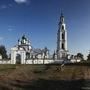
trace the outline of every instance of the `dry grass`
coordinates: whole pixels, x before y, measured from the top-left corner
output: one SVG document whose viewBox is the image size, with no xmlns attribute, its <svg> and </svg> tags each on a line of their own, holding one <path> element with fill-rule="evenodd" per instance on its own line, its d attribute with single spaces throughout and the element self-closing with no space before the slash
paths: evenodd
<svg viewBox="0 0 90 90">
<path fill-rule="evenodd" d="M 75 66 L 70 65 L 72 66 L 66 65 L 68 66 L 64 66 L 62 70 L 60 70 L 60 65 L 49 65 L 51 66 L 47 65 L 0 65 L 0 88 L 1 88 L 5 88 L 4 89 L 4 90 L 6 90 L 10 89 L 8 90 L 33 90 L 31 89 L 26 89 L 27 87 L 30 88 L 34 85 L 37 86 L 37 80 L 38 82 L 40 81 L 40 85 L 41 85 L 41 81 L 40 80 L 46 80 L 44 81 L 47 83 L 46 81 L 48 81 L 49 83 L 49 81 L 53 82 L 56 81 L 75 80 L 90 79 L 90 67 L 88 66 L 82 66 L 84 65 L 80 66 L 74 65 Z M 36 90 L 38 89 L 33 89 L 35 90 Z M 2 89 L 0 89 L 0 90 L 2 90 Z"/>
</svg>

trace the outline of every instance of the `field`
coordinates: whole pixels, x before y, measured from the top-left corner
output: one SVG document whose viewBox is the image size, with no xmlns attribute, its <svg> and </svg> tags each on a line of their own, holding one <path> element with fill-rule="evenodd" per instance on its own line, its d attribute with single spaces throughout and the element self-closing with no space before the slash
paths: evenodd
<svg viewBox="0 0 90 90">
<path fill-rule="evenodd" d="M 73 90 L 71 89 L 76 90 L 80 90 L 81 84 L 82 86 L 82 81 L 89 79 L 90 79 L 90 67 L 86 65 L 65 65 L 62 69 L 61 71 L 60 65 L 0 65 L 0 90 Z"/>
</svg>

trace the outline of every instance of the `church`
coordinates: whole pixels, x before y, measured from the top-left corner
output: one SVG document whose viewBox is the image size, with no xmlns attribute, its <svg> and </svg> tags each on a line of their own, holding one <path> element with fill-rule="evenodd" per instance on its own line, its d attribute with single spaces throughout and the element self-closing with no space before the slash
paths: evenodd
<svg viewBox="0 0 90 90">
<path fill-rule="evenodd" d="M 29 61 L 32 61 L 33 65 L 35 60 L 36 60 L 40 61 L 39 60 L 45 59 L 49 59 L 49 51 L 46 47 L 43 49 L 35 49 L 32 47 L 30 42 L 28 38 L 24 35 L 21 37 L 22 38 L 18 40 L 18 44 L 12 48 L 11 49 L 11 64 L 25 64 Z M 37 61 L 36 62 L 37 64 Z"/>
<path fill-rule="evenodd" d="M 68 59 L 70 63 L 70 61 L 75 62 L 77 62 L 75 58 L 70 58 L 70 55 L 68 54 L 67 41 L 67 31 L 65 21 L 64 15 L 61 13 L 61 14 L 58 26 L 57 37 L 57 45 L 56 52 L 53 53 L 55 54 L 50 55 L 49 51 L 46 46 L 44 49 L 36 48 L 38 49 L 33 48 L 33 46 L 31 44 L 30 40 L 24 35 L 18 40 L 18 44 L 12 48 L 11 49 L 11 64 L 49 64 L 53 63 L 54 64 L 56 62 L 60 63 L 62 61 L 68 61 Z"/>
<path fill-rule="evenodd" d="M 54 63 L 55 60 L 65 60 L 67 57 L 68 50 L 67 47 L 67 33 L 66 26 L 63 14 L 61 14 L 58 26 L 59 26 L 57 34 L 57 47 L 56 52 L 52 55 L 50 57 L 49 51 L 46 47 L 43 49 L 37 49 L 33 48 L 31 44 L 29 39 L 24 35 L 18 40 L 18 44 L 12 48 L 11 49 L 11 64 L 27 64 L 28 61 L 28 64 L 36 64 L 34 63 L 39 64 L 37 63 L 41 64 Z"/>
<path fill-rule="evenodd" d="M 28 59 L 30 57 L 30 53 L 32 49 L 30 41 L 29 42 L 28 38 L 24 37 L 26 36 L 24 34 L 20 40 L 18 40 L 18 44 L 12 48 L 11 49 L 11 64 L 18 64 L 16 63 L 20 64 L 24 64 L 27 57 Z"/>
</svg>

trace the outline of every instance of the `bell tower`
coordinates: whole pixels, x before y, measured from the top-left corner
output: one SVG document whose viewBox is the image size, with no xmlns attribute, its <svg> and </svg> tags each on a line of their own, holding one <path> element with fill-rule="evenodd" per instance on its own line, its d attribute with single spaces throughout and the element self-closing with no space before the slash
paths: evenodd
<svg viewBox="0 0 90 90">
<path fill-rule="evenodd" d="M 57 35 L 57 59 L 65 59 L 67 55 L 67 33 L 65 21 L 63 14 L 61 12 L 60 20 L 58 26 L 59 24 L 59 27 Z"/>
</svg>

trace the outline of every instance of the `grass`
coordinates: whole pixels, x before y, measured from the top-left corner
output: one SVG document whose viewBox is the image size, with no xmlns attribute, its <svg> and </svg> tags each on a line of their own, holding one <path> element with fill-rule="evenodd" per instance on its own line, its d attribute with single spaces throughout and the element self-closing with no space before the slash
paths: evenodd
<svg viewBox="0 0 90 90">
<path fill-rule="evenodd" d="M 69 81 L 73 81 L 73 83 L 78 83 L 77 80 L 79 81 L 82 80 L 86 79 L 90 79 L 90 66 L 84 65 L 80 65 L 74 64 L 76 65 L 71 64 L 73 65 L 69 64 L 71 65 L 65 65 L 61 71 L 60 69 L 60 65 L 0 65 L 0 90 L 3 90 L 2 88 L 4 88 L 4 90 L 33 90 L 37 90 L 38 87 L 40 89 L 38 90 L 43 90 L 43 86 L 45 88 L 48 87 L 49 88 L 48 84 L 50 84 L 50 89 L 46 89 L 49 90 L 51 90 L 51 87 L 56 88 L 54 87 L 52 86 L 54 85 L 58 86 L 59 89 L 56 90 L 60 90 L 61 87 L 58 85 L 62 85 L 64 88 L 64 82 L 66 86 L 67 84 L 65 83 Z M 69 84 L 73 84 L 70 82 L 69 82 Z M 54 90 L 53 88 L 52 90 Z M 62 88 L 61 90 L 63 90 Z M 45 84 L 45 87 L 44 86 Z"/>
<path fill-rule="evenodd" d="M 8 73 L 14 71 L 12 70 L 16 69 L 16 65 L 0 65 L 0 75 L 4 75 L 5 76 L 6 74 L 6 77 Z"/>
</svg>

